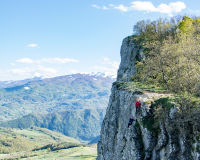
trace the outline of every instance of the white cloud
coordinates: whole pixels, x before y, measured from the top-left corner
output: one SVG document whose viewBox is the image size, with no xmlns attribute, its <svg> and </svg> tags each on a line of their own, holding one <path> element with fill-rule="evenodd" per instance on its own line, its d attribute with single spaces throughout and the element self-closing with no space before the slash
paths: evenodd
<svg viewBox="0 0 200 160">
<path fill-rule="evenodd" d="M 109 58 L 105 57 L 103 59 L 103 63 L 101 64 L 111 66 L 112 71 L 113 70 L 117 70 L 119 66 L 119 62 L 110 60 Z"/>
<path fill-rule="evenodd" d="M 111 60 L 109 58 L 105 57 L 104 56 L 103 61 L 106 61 L 104 62 Z"/>
<path fill-rule="evenodd" d="M 11 65 L 9 69 L 4 70 L 0 68 L 0 77 L 1 81 L 4 80 L 18 80 L 36 77 L 48 78 L 65 75 L 79 73 L 85 74 L 98 73 L 100 72 L 105 74 L 101 74 L 109 76 L 116 77 L 119 64 L 119 62 L 107 57 L 103 57 L 92 63 L 93 65 L 88 64 L 86 65 L 87 62 L 81 62 L 77 65 L 76 63 L 79 62 L 77 59 L 67 58 L 53 57 L 55 58 L 45 58 L 37 59 L 27 58 L 23 58 L 19 59 L 14 62 L 15 65 Z"/>
<path fill-rule="evenodd" d="M 109 8 L 105 6 L 101 6 L 94 4 L 90 6 L 92 6 L 92 7 L 97 9 L 108 10 Z"/>
<path fill-rule="evenodd" d="M 36 71 L 33 75 L 33 77 L 42 77 L 42 74 Z"/>
<path fill-rule="evenodd" d="M 57 68 L 41 66 L 35 66 L 33 67 L 21 67 L 15 68 L 4 70 L 0 69 L 0 77 L 1 81 L 16 80 L 20 80 L 24 79 L 37 77 L 48 78 L 54 77 L 62 75 L 65 75 L 65 73 L 63 74 L 62 70 L 57 69 Z"/>
<path fill-rule="evenodd" d="M 13 63 L 10 63 L 11 66 L 15 66 L 17 64 Z"/>
<path fill-rule="evenodd" d="M 0 76 L 0 79 L 6 79 L 3 77 L 7 77 L 7 79 L 14 79 L 16 80 L 36 77 L 40 77 L 47 78 L 54 77 L 62 75 L 66 75 L 69 71 L 69 67 L 67 70 L 63 69 L 63 65 L 65 64 L 72 63 L 78 63 L 79 61 L 80 60 L 69 58 L 63 58 L 56 57 L 52 58 L 45 58 L 39 59 L 23 58 L 16 60 L 16 63 L 13 63 L 16 65 L 12 65 L 12 68 L 8 70 L 2 71 L 0 69 L 0 72 L 2 72 L 2 76 Z"/>
<path fill-rule="evenodd" d="M 113 4 L 113 8 L 119 10 L 123 12 L 127 12 L 129 9 L 129 8 L 121 4 L 117 6 L 114 6 Z"/>
<path fill-rule="evenodd" d="M 51 68 L 39 65 L 40 66 L 33 67 L 17 68 L 10 69 L 8 72 L 9 73 L 13 76 L 18 77 L 30 78 L 31 77 L 41 77 L 41 76 L 45 78 L 47 78 L 57 76 L 58 72 L 55 68 Z"/>
<path fill-rule="evenodd" d="M 176 13 L 180 12 L 184 9 L 186 9 L 186 4 L 183 2 L 179 2 L 181 1 L 177 2 L 173 2 L 169 4 L 170 7 L 172 11 L 176 12 Z"/>
<path fill-rule="evenodd" d="M 162 3 L 157 6 L 157 7 L 150 1 L 132 1 L 129 6 L 125 6 L 124 4 L 117 5 L 111 4 L 108 5 L 110 6 L 105 8 L 110 9 L 114 9 L 119 10 L 123 12 L 133 11 L 137 11 L 154 12 L 166 14 L 170 16 L 171 16 L 176 13 L 178 13 L 187 8 L 185 3 L 180 1 L 174 2 L 172 2 L 168 4 Z M 93 5 L 94 8 L 103 9 L 103 7 L 97 5 Z"/>
<path fill-rule="evenodd" d="M 32 47 L 35 48 L 33 47 L 38 47 L 38 44 L 31 43 L 33 44 L 28 44 L 27 47 Z"/>
<path fill-rule="evenodd" d="M 129 10 L 135 10 L 142 11 L 155 12 L 156 11 L 156 7 L 151 3 L 153 2 L 147 1 L 134 1 L 133 3 L 132 1 L 130 8 L 129 6 Z"/>
<path fill-rule="evenodd" d="M 105 6 L 103 6 L 102 9 L 104 10 L 108 10 L 109 8 Z"/>
<path fill-rule="evenodd" d="M 62 64 L 69 63 L 78 63 L 79 61 L 79 60 L 67 58 L 59 58 L 55 57 L 57 58 L 45 58 L 40 60 L 39 62 L 54 63 L 64 63 Z"/>
<path fill-rule="evenodd" d="M 91 5 L 93 8 L 100 9 L 101 7 L 95 4 Z"/>
<path fill-rule="evenodd" d="M 30 71 L 26 69 L 28 68 L 13 68 L 15 69 L 11 69 L 10 72 L 13 74 L 19 75 L 23 75 L 27 73 L 28 72 Z"/>
<path fill-rule="evenodd" d="M 117 76 L 117 71 L 119 66 L 119 62 L 115 61 L 113 61 L 110 59 L 106 57 L 104 57 L 102 62 L 101 63 L 96 65 L 91 68 L 92 70 L 92 72 L 96 73 L 100 72 L 106 74 L 104 75 L 109 75 L 115 77 Z"/>
<path fill-rule="evenodd" d="M 20 63 L 24 63 L 29 64 L 35 63 L 35 61 L 29 58 L 24 58 L 16 60 L 16 62 Z"/>
<path fill-rule="evenodd" d="M 0 79 L 3 80 L 17 80 L 29 78 L 38 77 L 48 78 L 53 77 L 69 74 L 73 73 L 74 72 L 78 73 L 81 69 L 78 71 L 74 71 L 73 69 L 78 65 L 74 64 L 79 62 L 79 60 L 71 58 L 66 58 L 54 57 L 52 58 L 43 58 L 39 59 L 25 58 L 18 59 L 14 62 L 16 63 L 10 63 L 10 69 L 4 70 L 0 69 Z M 67 64 L 71 63 L 70 64 L 70 65 Z M 74 68 L 71 67 L 74 66 Z M 65 70 L 64 68 L 65 66 Z"/>
<path fill-rule="evenodd" d="M 61 64 L 72 63 L 78 63 L 79 61 L 79 60 L 67 58 L 60 58 L 57 57 L 53 58 L 45 58 L 37 60 L 35 60 L 28 58 L 24 58 L 16 60 L 16 62 L 20 63 L 29 64 L 34 64 L 49 63 L 57 63 Z"/>
<path fill-rule="evenodd" d="M 189 13 L 191 15 L 195 15 L 199 16 L 200 14 L 200 10 L 187 9 L 187 13 Z"/>
</svg>

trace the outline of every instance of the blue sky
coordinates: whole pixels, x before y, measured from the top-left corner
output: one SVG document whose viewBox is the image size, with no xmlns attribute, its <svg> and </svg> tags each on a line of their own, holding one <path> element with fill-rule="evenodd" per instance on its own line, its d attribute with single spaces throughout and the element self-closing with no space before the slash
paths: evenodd
<svg viewBox="0 0 200 160">
<path fill-rule="evenodd" d="M 36 76 L 51 77 L 68 74 L 82 72 L 80 73 L 103 72 L 107 74 L 116 74 L 117 69 L 120 61 L 120 50 L 122 39 L 133 33 L 132 28 L 137 21 L 145 19 L 157 19 L 161 17 L 168 17 L 178 15 L 200 15 L 200 0 L 181 1 L 167 0 L 163 1 L 159 0 L 147 1 L 121 0 L 35 0 L 0 0 L 0 18 L 1 22 L 0 29 L 0 57 L 1 61 L 0 66 L 0 81 L 9 80 L 16 80 L 35 77 Z"/>
</svg>

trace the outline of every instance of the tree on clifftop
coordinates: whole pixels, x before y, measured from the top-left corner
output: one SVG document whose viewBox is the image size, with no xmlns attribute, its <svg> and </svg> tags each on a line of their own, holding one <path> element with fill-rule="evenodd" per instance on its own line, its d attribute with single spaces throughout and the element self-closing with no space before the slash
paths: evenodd
<svg viewBox="0 0 200 160">
<path fill-rule="evenodd" d="M 200 18 L 193 19 L 185 16 L 181 21 L 173 20 L 169 21 L 160 19 L 157 21 L 152 22 L 148 21 L 143 21 L 139 22 L 134 26 L 135 38 L 136 43 L 140 45 L 144 50 L 146 57 L 145 61 L 141 62 L 137 62 L 137 73 L 134 78 L 142 82 L 149 83 L 153 83 L 163 87 L 170 91 L 177 93 L 186 93 L 198 96 L 200 95 L 199 91 L 200 63 L 200 23 Z"/>
</svg>

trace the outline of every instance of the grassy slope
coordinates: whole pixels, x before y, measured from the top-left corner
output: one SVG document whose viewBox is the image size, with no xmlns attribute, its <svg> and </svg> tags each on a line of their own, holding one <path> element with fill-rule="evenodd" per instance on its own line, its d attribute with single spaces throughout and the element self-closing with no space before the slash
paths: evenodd
<svg viewBox="0 0 200 160">
<path fill-rule="evenodd" d="M 0 155 L 0 159 L 8 159 L 12 160 L 16 159 L 31 160 L 69 160 L 95 160 L 97 156 L 97 147 L 95 146 L 90 146 L 86 147 L 82 146 L 83 147 L 77 147 L 55 151 L 44 150 L 29 152 L 22 152 L 11 154 L 4 155 Z"/>
<path fill-rule="evenodd" d="M 72 138 L 64 136 L 64 135 L 45 129 L 37 128 L 21 130 L 19 129 L 10 129 L 0 128 L 0 159 L 56 159 L 71 159 L 69 160 L 78 159 L 88 159 L 88 160 L 97 158 L 96 157 L 96 146 L 91 146 L 81 145 L 80 142 Z"/>
<path fill-rule="evenodd" d="M 164 89 L 164 88 L 156 86 L 157 85 L 150 84 L 146 84 L 138 82 L 115 82 L 115 83 L 120 89 L 124 89 L 132 91 L 145 92 L 145 91 L 149 92 L 162 93 L 168 93 L 167 90 Z"/>
<path fill-rule="evenodd" d="M 164 94 L 172 100 L 170 101 L 174 101 L 178 99 L 176 98 L 181 98 L 179 97 L 184 95 L 185 94 L 181 95 L 175 93 L 171 93 L 167 90 L 162 87 L 157 86 L 153 84 L 148 84 L 137 82 L 123 82 L 121 83 L 116 83 L 117 86 L 121 89 L 129 90 L 130 91 L 134 91 L 140 93 L 145 92 L 143 93 L 147 92 L 158 93 Z M 189 95 L 191 102 L 195 104 L 199 104 L 200 102 L 200 98 L 196 96 L 190 95 Z M 186 94 L 185 96 L 187 96 Z"/>
<path fill-rule="evenodd" d="M 21 130 L 19 129 L 10 129 L 0 128 L 0 153 L 9 153 L 21 151 L 26 151 L 31 150 L 35 148 L 41 147 L 48 144 L 63 143 L 63 142 L 68 143 L 79 144 L 80 142 L 74 139 L 63 135 L 56 132 L 51 131 L 46 129 L 37 128 Z"/>
</svg>

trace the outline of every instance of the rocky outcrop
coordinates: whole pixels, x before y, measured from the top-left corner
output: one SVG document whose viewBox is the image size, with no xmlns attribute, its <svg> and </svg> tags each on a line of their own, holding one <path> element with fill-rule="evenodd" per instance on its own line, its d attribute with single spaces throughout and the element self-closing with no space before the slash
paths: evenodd
<svg viewBox="0 0 200 160">
<path fill-rule="evenodd" d="M 130 80 L 132 75 L 134 75 L 136 70 L 135 69 L 135 64 L 137 60 L 140 60 L 144 58 L 143 50 L 137 45 L 134 42 L 131 37 L 128 37 L 124 39 L 122 43 L 120 55 L 121 55 L 121 61 L 120 66 L 118 71 L 117 80 L 118 81 L 128 81 Z"/>
<path fill-rule="evenodd" d="M 188 128 L 184 130 L 184 132 L 179 129 L 176 124 L 177 113 L 179 108 L 175 104 L 169 111 L 165 113 L 165 120 L 155 122 L 155 111 L 153 107 L 153 102 L 170 95 L 165 94 L 152 93 L 148 92 L 139 92 L 135 90 L 129 90 L 123 87 L 122 88 L 123 82 L 129 83 L 130 78 L 135 72 L 135 64 L 137 56 L 142 56 L 141 50 L 138 48 L 130 38 L 126 38 L 123 42 L 121 50 L 121 63 L 119 68 L 117 81 L 113 85 L 109 103 L 105 117 L 102 126 L 100 140 L 98 144 L 98 155 L 97 160 L 200 160 L 200 146 L 198 140 L 194 138 L 191 132 L 192 129 L 189 124 L 184 127 Z M 141 98 L 142 104 L 140 109 L 136 111 L 134 105 L 137 98 Z M 131 116 L 132 116 L 134 120 L 132 125 L 128 128 L 128 123 Z"/>
</svg>

